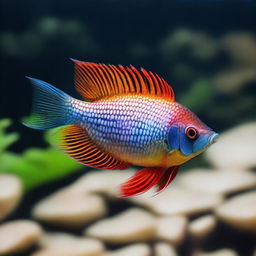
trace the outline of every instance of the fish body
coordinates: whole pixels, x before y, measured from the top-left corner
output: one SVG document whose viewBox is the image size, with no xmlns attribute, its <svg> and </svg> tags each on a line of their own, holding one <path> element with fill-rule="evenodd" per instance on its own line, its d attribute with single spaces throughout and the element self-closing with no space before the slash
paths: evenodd
<svg viewBox="0 0 256 256">
<path fill-rule="evenodd" d="M 147 97 L 139 95 L 123 95 L 102 100 L 94 103 L 86 104 L 80 101 L 72 100 L 72 106 L 74 122 L 87 129 L 88 135 L 105 151 L 110 153 L 117 158 L 135 165 L 144 166 L 159 166 L 168 167 L 183 163 L 191 156 L 175 158 L 170 153 L 165 142 L 170 124 L 177 122 L 182 121 L 183 115 L 188 119 L 196 119 L 195 115 L 185 107 L 176 102 L 171 102 L 165 99 L 151 97 Z M 198 125 L 200 125 L 200 121 L 197 121 Z"/>
<path fill-rule="evenodd" d="M 217 134 L 199 120 L 197 116 L 184 106 L 174 101 L 174 94 L 171 87 L 159 76 L 143 69 L 139 71 L 133 67 L 127 67 L 97 64 L 75 61 L 75 86 L 87 101 L 83 101 L 73 98 L 51 85 L 36 79 L 31 79 L 35 89 L 34 112 L 25 125 L 37 129 L 46 129 L 63 126 L 60 130 L 60 148 L 67 154 L 83 164 L 104 169 L 125 169 L 131 165 L 136 165 L 146 167 L 137 173 L 121 187 L 121 196 L 129 196 L 144 192 L 154 186 L 158 185 L 158 191 L 162 191 L 173 180 L 177 173 L 180 165 L 202 152 L 216 140 Z"/>
</svg>

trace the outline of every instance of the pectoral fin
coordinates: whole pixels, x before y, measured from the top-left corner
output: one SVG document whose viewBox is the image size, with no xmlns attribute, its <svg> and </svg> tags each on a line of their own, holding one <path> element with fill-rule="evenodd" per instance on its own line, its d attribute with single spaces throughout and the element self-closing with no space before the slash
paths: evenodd
<svg viewBox="0 0 256 256">
<path fill-rule="evenodd" d="M 61 150 L 71 157 L 83 164 L 93 167 L 104 169 L 124 169 L 128 168 L 130 164 L 117 159 L 97 146 L 93 140 L 89 137 L 85 129 L 77 125 L 70 125 L 59 129 L 58 134 L 55 136 L 59 137 L 59 146 Z"/>
</svg>

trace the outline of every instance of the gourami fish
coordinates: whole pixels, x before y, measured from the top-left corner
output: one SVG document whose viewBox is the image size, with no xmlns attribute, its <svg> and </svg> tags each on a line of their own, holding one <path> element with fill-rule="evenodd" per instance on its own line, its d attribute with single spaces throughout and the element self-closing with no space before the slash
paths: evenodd
<svg viewBox="0 0 256 256">
<path fill-rule="evenodd" d="M 70 96 L 51 85 L 38 79 L 30 78 L 34 89 L 34 97 L 32 114 L 25 123 L 28 127 L 44 130 L 61 126 L 59 133 L 60 138 L 59 147 L 68 155 L 83 164 L 103 169 L 127 169 L 131 164 L 144 167 L 121 186 L 120 190 L 122 198 L 142 193 L 157 185 L 157 192 L 162 191 L 170 184 L 177 174 L 180 165 L 201 153 L 210 145 L 215 142 L 218 134 L 201 122 L 197 116 L 188 109 L 175 101 L 173 91 L 166 81 L 155 73 L 149 72 L 142 68 L 138 70 L 132 66 L 128 67 L 90 63 L 73 60 L 75 67 L 75 87 L 86 101 L 81 101 Z"/>
</svg>

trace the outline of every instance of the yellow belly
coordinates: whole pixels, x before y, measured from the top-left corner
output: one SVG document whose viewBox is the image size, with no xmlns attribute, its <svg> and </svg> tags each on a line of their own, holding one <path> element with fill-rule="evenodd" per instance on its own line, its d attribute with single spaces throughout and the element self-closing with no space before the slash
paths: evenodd
<svg viewBox="0 0 256 256">
<path fill-rule="evenodd" d="M 152 155 L 144 156 L 137 155 L 135 156 L 129 156 L 125 155 L 119 156 L 119 158 L 126 162 L 128 162 L 134 165 L 142 166 L 147 167 L 156 167 L 162 166 L 163 162 L 163 152 L 159 152 Z"/>
<path fill-rule="evenodd" d="M 126 162 L 128 162 L 134 165 L 142 166 L 147 167 L 163 167 L 168 168 L 172 166 L 175 166 L 180 165 L 184 163 L 194 157 L 200 154 L 201 152 L 196 153 L 188 156 L 183 155 L 179 150 L 175 150 L 171 151 L 161 150 L 161 152 L 146 156 L 133 156 L 133 157 L 125 155 L 119 156 L 119 159 L 121 159 Z"/>
<path fill-rule="evenodd" d="M 184 163 L 189 160 L 198 155 L 202 152 L 201 151 L 187 156 L 183 155 L 179 150 L 175 150 L 167 153 L 165 161 L 165 167 L 169 167 L 183 164 Z"/>
</svg>

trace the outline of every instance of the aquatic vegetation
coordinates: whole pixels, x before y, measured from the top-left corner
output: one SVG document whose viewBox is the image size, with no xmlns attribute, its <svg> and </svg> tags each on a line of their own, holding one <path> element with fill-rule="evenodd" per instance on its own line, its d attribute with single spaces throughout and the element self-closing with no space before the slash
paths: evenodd
<svg viewBox="0 0 256 256">
<path fill-rule="evenodd" d="M 57 150 L 51 147 L 43 149 L 39 148 L 30 148 L 25 150 L 20 154 L 9 151 L 8 148 L 19 139 L 19 135 L 16 133 L 9 133 L 5 130 L 11 125 L 11 119 L 2 119 L 0 122 L 0 160 L 1 164 L 0 167 L 0 173 L 10 173 L 15 174 L 20 177 L 23 183 L 24 189 L 27 191 L 37 186 L 63 177 L 68 174 L 73 172 L 77 169 L 82 167 L 73 160 Z M 50 139 L 50 135 L 44 136 L 48 142 Z"/>
<path fill-rule="evenodd" d="M 198 113 L 204 111 L 206 107 L 210 107 L 209 108 L 213 107 L 214 97 L 214 90 L 212 85 L 209 81 L 205 80 L 199 80 L 192 84 L 191 88 L 187 92 L 181 99 L 181 103 L 186 105 L 187 107 L 192 109 Z M 204 95 L 204 97 L 201 96 Z"/>
<path fill-rule="evenodd" d="M 218 129 L 223 130 L 243 122 L 255 120 L 255 114 L 253 110 L 256 106 L 255 95 L 255 76 L 256 56 L 255 52 L 256 46 L 256 39 L 254 34 L 249 32 L 230 32 L 219 36 L 211 34 L 206 31 L 194 30 L 186 28 L 176 28 L 159 41 L 158 50 L 162 57 L 163 64 L 161 69 L 168 68 L 169 76 L 167 79 L 174 82 L 177 87 L 178 96 L 182 104 L 191 108 L 208 122 L 213 122 L 218 124 Z M 204 114 L 207 107 L 207 115 Z"/>
<path fill-rule="evenodd" d="M 39 19 L 23 32 L 19 33 L 13 33 L 9 31 L 3 32 L 0 33 L 0 51 L 7 57 L 13 57 L 22 59 L 25 58 L 34 58 L 49 52 L 56 47 L 54 45 L 48 42 L 62 42 L 63 46 L 67 48 L 72 49 L 71 54 L 73 55 L 77 53 L 88 55 L 90 53 L 97 53 L 98 49 L 97 43 L 94 40 L 86 26 L 77 20 L 73 19 L 59 19 L 55 17 L 46 16 Z"/>
<path fill-rule="evenodd" d="M 12 120 L 0 120 L 0 255 L 40 256 L 45 255 L 127 255 L 145 256 L 176 255 L 188 256 L 217 255 L 256 255 L 256 208 L 256 152 L 255 148 L 256 130 L 256 44 L 255 1 L 221 1 L 217 0 L 191 1 L 184 0 L 162 1 L 23 1 L 0 2 L 1 15 L 0 52 L 2 62 L 1 83 L 1 117 L 8 117 Z M 162 76 L 175 88 L 176 100 L 189 108 L 221 135 L 219 141 L 204 154 L 190 160 L 181 169 L 179 175 L 167 190 L 155 197 L 150 197 L 154 191 L 140 196 L 124 199 L 117 198 L 119 185 L 135 173 L 136 169 L 111 171 L 97 169 L 74 171 L 80 167 L 49 146 L 44 145 L 42 133 L 29 130 L 16 122 L 28 114 L 31 97 L 31 88 L 24 76 L 28 75 L 61 85 L 62 90 L 77 98 L 72 85 L 71 63 L 69 57 L 96 62 L 141 66 Z M 54 130 L 45 134 L 45 141 L 55 144 Z M 21 186 L 23 182 L 26 190 L 24 195 Z M 119 244 L 120 239 L 127 242 Z"/>
</svg>

